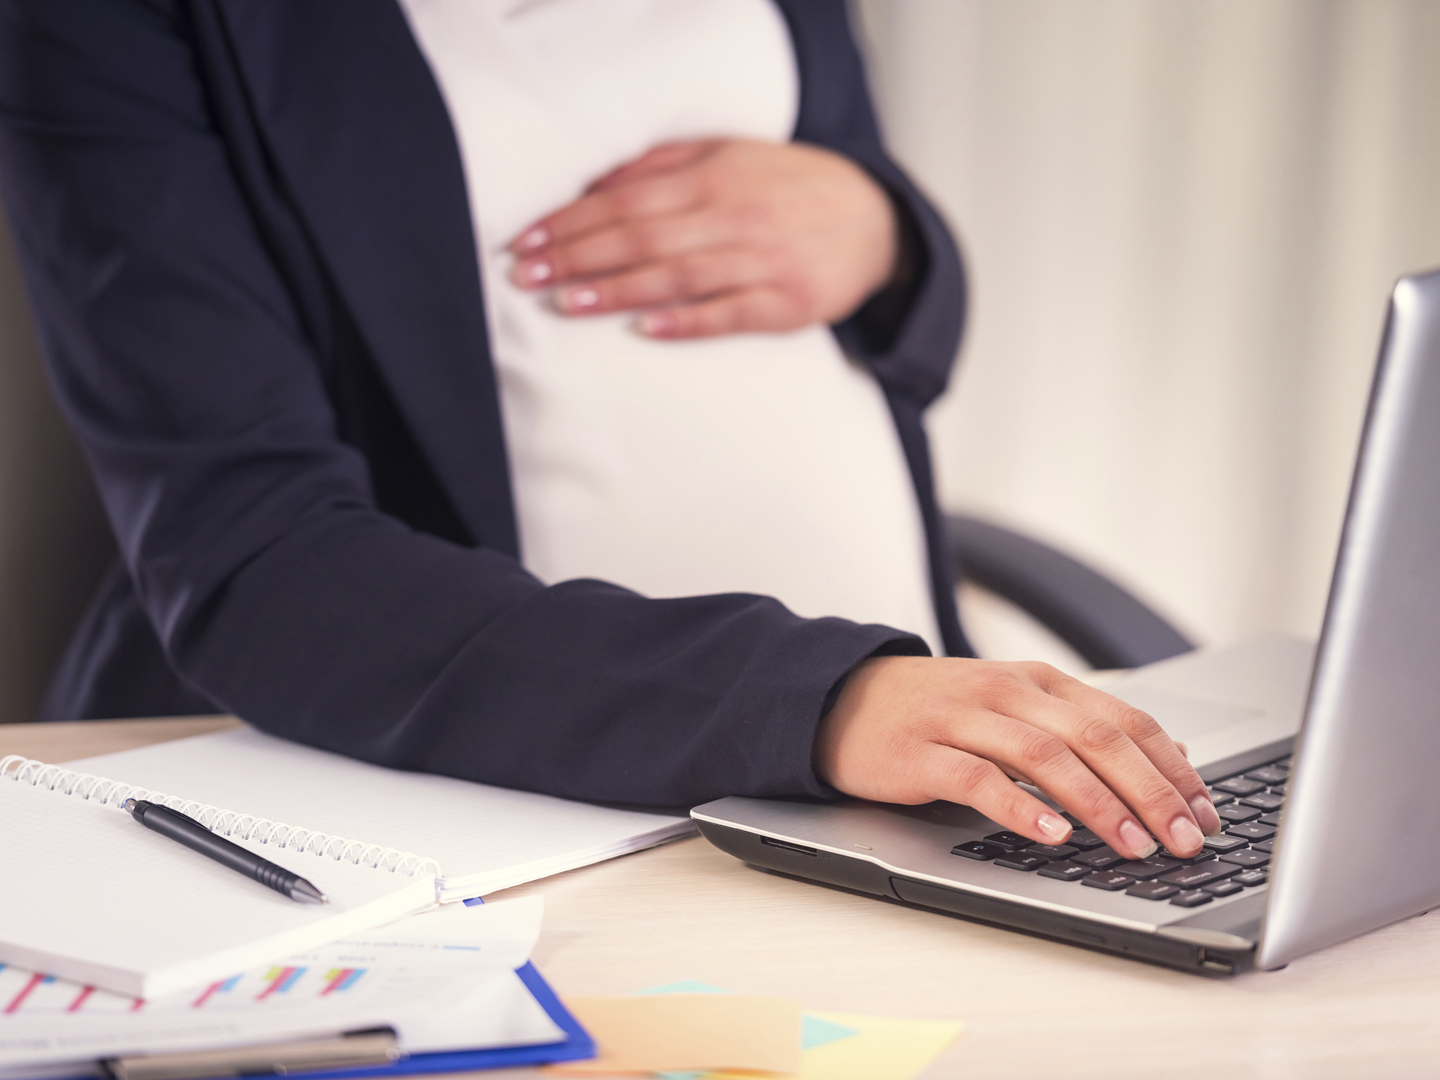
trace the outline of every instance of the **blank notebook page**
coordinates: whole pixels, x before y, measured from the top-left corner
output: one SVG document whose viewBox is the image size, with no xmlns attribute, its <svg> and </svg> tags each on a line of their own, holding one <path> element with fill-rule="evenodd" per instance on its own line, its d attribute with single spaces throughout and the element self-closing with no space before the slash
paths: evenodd
<svg viewBox="0 0 1440 1080">
<path fill-rule="evenodd" d="M 444 887 L 475 896 L 658 842 L 657 830 L 671 836 L 690 831 L 689 819 L 606 808 L 440 776 L 392 770 L 239 728 L 68 763 L 68 767 L 154 788 L 168 794 L 406 850 L 439 862 Z"/>
<path fill-rule="evenodd" d="M 380 924 L 433 900 L 433 880 L 248 842 L 241 844 L 308 878 L 332 899 L 328 906 L 299 904 L 142 826 L 122 810 L 6 778 L 0 780 L 0 852 L 4 875 L 0 891 L 0 960 L 139 996 L 156 994 L 287 955 L 291 940 L 318 944 L 356 928 Z"/>
</svg>

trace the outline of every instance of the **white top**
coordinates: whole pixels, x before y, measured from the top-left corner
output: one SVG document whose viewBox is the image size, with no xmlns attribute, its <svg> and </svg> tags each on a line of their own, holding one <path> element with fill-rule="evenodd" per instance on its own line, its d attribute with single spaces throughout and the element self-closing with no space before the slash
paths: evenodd
<svg viewBox="0 0 1440 1080">
<path fill-rule="evenodd" d="M 449 107 L 465 169 L 513 480 L 523 563 L 545 582 L 594 576 L 658 597 L 741 591 L 773 595 L 803 616 L 837 615 L 914 631 L 942 651 L 929 589 L 923 529 L 910 475 L 881 390 L 869 372 L 846 359 L 823 325 L 783 335 L 755 334 L 681 343 L 650 341 L 633 330 L 633 314 L 563 317 L 540 295 L 511 285 L 506 247 L 527 225 L 578 197 L 592 180 L 661 142 L 717 135 L 787 141 L 796 120 L 799 78 L 783 18 L 766 0 L 400 0 Z"/>
</svg>

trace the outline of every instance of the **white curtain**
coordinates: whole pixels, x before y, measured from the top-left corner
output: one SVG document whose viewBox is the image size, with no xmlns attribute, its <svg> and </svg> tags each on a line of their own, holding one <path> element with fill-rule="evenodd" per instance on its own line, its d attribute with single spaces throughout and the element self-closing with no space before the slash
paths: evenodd
<svg viewBox="0 0 1440 1080">
<path fill-rule="evenodd" d="M 1060 544 L 1123 581 L 1203 642 L 1224 642 L 1270 628 L 1315 635 L 1321 617 L 1372 365 L 1390 284 L 1401 273 L 1440 265 L 1440 2 L 1416 0 L 861 0 L 856 7 L 890 144 L 956 226 L 972 276 L 972 313 L 956 384 L 930 417 L 943 503 L 981 513 Z"/>
</svg>

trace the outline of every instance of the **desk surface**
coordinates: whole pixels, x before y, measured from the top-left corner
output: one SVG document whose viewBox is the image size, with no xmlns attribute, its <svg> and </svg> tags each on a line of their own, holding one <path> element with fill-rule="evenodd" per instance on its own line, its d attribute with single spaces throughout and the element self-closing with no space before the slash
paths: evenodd
<svg viewBox="0 0 1440 1080">
<path fill-rule="evenodd" d="M 1203 1077 L 1256 1073 L 1271 1078 L 1427 1075 L 1440 1070 L 1440 913 L 1409 920 L 1295 962 L 1285 970 L 1214 981 L 787 879 L 747 868 L 699 839 L 690 839 L 507 891 L 496 896 L 545 895 L 545 926 L 533 959 L 561 994 L 617 994 L 689 977 L 741 991 L 798 998 L 807 1008 L 885 1015 L 961 1019 L 967 1033 L 927 1070 L 925 1077 Z M 57 762 L 217 729 L 232 721 L 203 719 L 0 726 L 0 750 Z M 524 1070 L 474 1074 L 494 1080 L 537 1075 Z"/>
</svg>

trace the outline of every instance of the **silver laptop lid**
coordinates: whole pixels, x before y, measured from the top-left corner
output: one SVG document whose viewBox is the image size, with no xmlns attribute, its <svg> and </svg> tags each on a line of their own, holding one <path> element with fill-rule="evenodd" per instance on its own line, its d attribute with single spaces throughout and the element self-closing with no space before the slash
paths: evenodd
<svg viewBox="0 0 1440 1080">
<path fill-rule="evenodd" d="M 1259 967 L 1276 967 L 1300 955 L 1440 905 L 1440 559 L 1440 271 L 1402 279 L 1393 293 L 1371 395 L 1300 740 L 1288 789 L 1284 823 L 1272 867 L 1269 901 L 1257 961 Z"/>
</svg>

